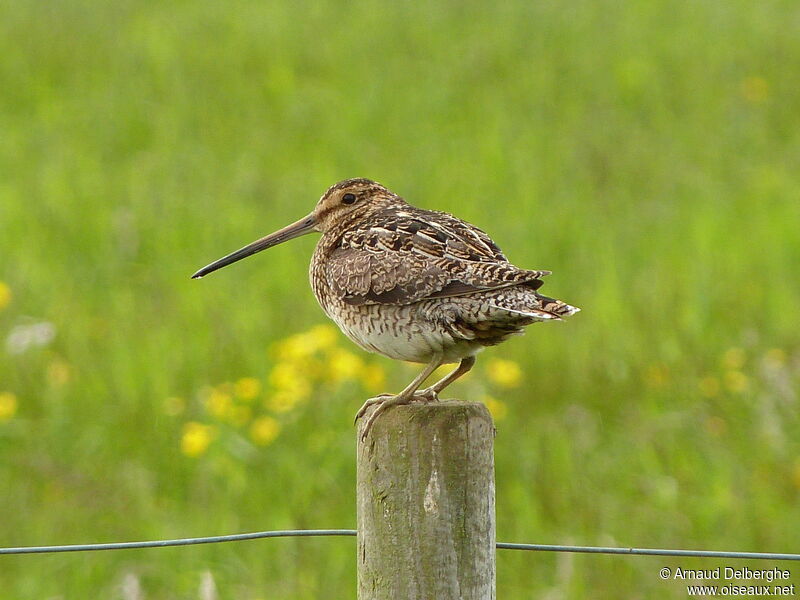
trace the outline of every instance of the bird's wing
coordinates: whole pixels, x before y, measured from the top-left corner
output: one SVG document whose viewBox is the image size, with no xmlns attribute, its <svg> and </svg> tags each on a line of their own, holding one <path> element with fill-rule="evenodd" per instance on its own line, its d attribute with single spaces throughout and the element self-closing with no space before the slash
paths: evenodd
<svg viewBox="0 0 800 600">
<path fill-rule="evenodd" d="M 349 304 L 410 304 L 424 299 L 456 296 L 524 283 L 536 289 L 543 283 L 541 279 L 549 271 L 533 271 L 520 269 L 509 263 L 500 250 L 482 230 L 444 213 L 425 211 L 416 215 L 395 213 L 376 217 L 362 227 L 350 230 L 343 235 L 337 247 L 325 262 L 325 275 L 332 292 Z"/>
</svg>

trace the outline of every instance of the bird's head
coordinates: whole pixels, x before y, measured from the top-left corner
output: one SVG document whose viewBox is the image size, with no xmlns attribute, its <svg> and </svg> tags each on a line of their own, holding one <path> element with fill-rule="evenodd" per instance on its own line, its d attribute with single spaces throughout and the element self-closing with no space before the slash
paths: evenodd
<svg viewBox="0 0 800 600">
<path fill-rule="evenodd" d="M 196 272 L 191 278 L 200 278 L 218 269 L 256 253 L 294 238 L 313 232 L 325 233 L 335 228 L 345 227 L 352 222 L 359 220 L 378 210 L 403 203 L 402 199 L 378 183 L 365 178 L 356 178 L 342 181 L 330 187 L 322 196 L 314 209 L 309 215 L 234 252 L 210 264 Z"/>
<path fill-rule="evenodd" d="M 334 228 L 338 228 L 366 217 L 371 213 L 403 202 L 399 197 L 377 182 L 362 178 L 355 178 L 342 181 L 330 187 L 321 197 L 311 215 L 315 221 L 314 230 L 324 233 Z"/>
</svg>

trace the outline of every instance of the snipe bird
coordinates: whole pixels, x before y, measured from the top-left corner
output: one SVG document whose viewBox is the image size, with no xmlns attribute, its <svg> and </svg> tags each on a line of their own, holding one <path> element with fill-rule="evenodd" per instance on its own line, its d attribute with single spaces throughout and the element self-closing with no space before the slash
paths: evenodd
<svg viewBox="0 0 800 600">
<path fill-rule="evenodd" d="M 473 367 L 476 354 L 486 346 L 496 345 L 537 321 L 558 320 L 575 313 L 580 309 L 537 293 L 549 271 L 521 269 L 511 264 L 491 238 L 482 230 L 445 212 L 418 209 L 383 186 L 366 178 L 342 180 L 327 190 L 309 215 L 220 259 L 197 271 L 192 278 L 199 278 L 250 255 L 311 232 L 322 233 L 312 257 L 309 272 L 312 289 L 323 310 L 351 340 L 364 349 L 394 359 L 427 364 L 421 373 L 399 394 L 384 394 L 367 400 L 355 417 L 358 421 L 370 405 L 378 405 L 361 431 L 364 438 L 381 412 L 394 405 L 438 399 L 438 394 Z M 422 391 L 417 388 L 442 364 L 460 362 L 450 374 Z"/>
</svg>

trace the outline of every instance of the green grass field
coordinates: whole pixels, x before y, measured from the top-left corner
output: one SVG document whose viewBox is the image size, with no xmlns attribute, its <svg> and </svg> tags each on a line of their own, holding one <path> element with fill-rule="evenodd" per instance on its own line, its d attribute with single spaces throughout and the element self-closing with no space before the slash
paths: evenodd
<svg viewBox="0 0 800 600">
<path fill-rule="evenodd" d="M 497 418 L 497 522 L 500 541 L 800 552 L 800 189 L 800 8 L 793 0 L 678 2 L 506 2 L 489 9 L 482 3 L 284 2 L 74 2 L 4 2 L 0 13 L 0 547 L 152 539 L 287 528 L 351 528 L 355 524 L 353 415 L 369 392 L 397 390 L 415 374 L 411 367 L 365 354 L 327 327 L 306 280 L 314 240 L 304 237 L 196 282 L 188 276 L 210 261 L 307 213 L 330 183 L 356 175 L 378 180 L 419 206 L 453 212 L 487 230 L 516 265 L 553 270 L 543 290 L 584 309 L 568 322 L 533 326 L 525 336 L 483 353 L 473 376 L 452 388 L 453 396 L 489 401 Z M 271 540 L 212 546 L 86 554 L 0 557 L 0 599 L 200 598 L 201 579 L 213 580 L 220 599 L 352 598 L 355 594 L 355 541 L 348 538 Z M 660 567 L 782 566 L 800 583 L 800 566 L 789 564 L 502 552 L 498 556 L 498 598 L 686 598 L 685 584 L 658 578 Z"/>
</svg>

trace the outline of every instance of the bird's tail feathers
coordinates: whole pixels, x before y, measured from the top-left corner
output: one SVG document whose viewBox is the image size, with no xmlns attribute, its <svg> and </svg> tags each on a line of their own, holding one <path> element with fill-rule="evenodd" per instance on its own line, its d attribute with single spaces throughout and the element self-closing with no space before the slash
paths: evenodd
<svg viewBox="0 0 800 600">
<path fill-rule="evenodd" d="M 538 320 L 560 320 L 561 317 L 548 312 L 535 309 L 527 310 L 521 310 L 504 307 L 492 304 L 491 307 L 504 312 L 531 318 Z"/>
<path fill-rule="evenodd" d="M 496 309 L 524 317 L 532 318 L 538 320 L 561 320 L 580 311 L 580 308 L 568 304 L 562 301 L 544 296 L 536 293 L 538 306 L 533 306 L 529 308 L 512 308 L 493 304 L 492 307 Z"/>
</svg>

